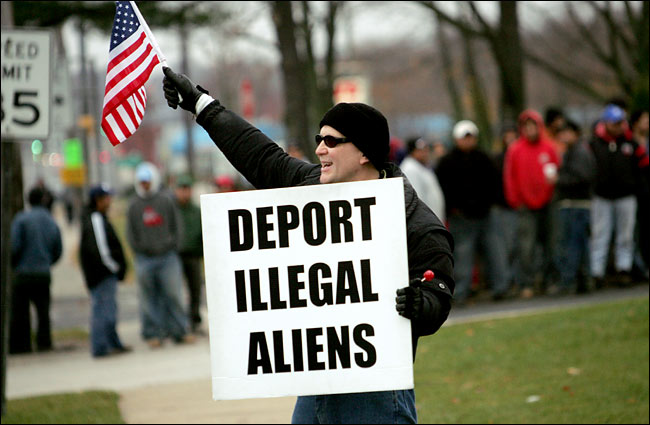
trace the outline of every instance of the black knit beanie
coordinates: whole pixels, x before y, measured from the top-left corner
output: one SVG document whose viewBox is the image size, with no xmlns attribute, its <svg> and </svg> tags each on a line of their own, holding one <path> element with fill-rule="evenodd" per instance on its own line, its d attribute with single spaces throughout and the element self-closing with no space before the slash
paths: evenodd
<svg viewBox="0 0 650 425">
<path fill-rule="evenodd" d="M 320 123 L 320 128 L 326 125 L 330 126 L 338 131 L 348 139 L 367 157 L 377 170 L 381 171 L 387 159 L 389 151 L 389 132 L 387 120 L 379 111 L 368 105 L 361 103 L 338 103 L 326 113 Z"/>
</svg>

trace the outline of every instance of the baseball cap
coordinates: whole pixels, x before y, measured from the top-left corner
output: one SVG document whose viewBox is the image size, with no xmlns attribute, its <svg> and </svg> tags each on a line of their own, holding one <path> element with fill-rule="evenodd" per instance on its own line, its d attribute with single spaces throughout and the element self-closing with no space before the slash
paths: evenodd
<svg viewBox="0 0 650 425">
<path fill-rule="evenodd" d="M 478 128 L 472 121 L 468 120 L 459 121 L 454 127 L 452 134 L 454 139 L 460 139 L 464 137 L 468 134 L 477 137 L 479 132 Z"/>
<path fill-rule="evenodd" d="M 191 187 L 192 185 L 192 180 L 190 176 L 186 175 L 182 175 L 177 178 L 177 179 L 176 183 L 178 187 Z"/>
<path fill-rule="evenodd" d="M 427 141 L 420 137 L 415 137 L 408 139 L 406 143 L 407 147 L 407 151 L 410 153 L 417 149 L 424 149 L 428 147 L 428 145 Z"/>
<path fill-rule="evenodd" d="M 92 200 L 108 195 L 112 195 L 112 192 L 109 187 L 105 184 L 100 184 L 92 187 L 89 192 L 89 198 Z"/>
<path fill-rule="evenodd" d="M 143 182 L 151 182 L 152 178 L 152 173 L 150 169 L 146 167 L 139 167 L 136 173 L 136 177 L 137 181 Z"/>
<path fill-rule="evenodd" d="M 601 117 L 602 121 L 607 122 L 613 123 L 623 121 L 625 118 L 625 113 L 622 108 L 616 105 L 612 104 L 608 104 L 605 108 L 603 112 Z"/>
</svg>

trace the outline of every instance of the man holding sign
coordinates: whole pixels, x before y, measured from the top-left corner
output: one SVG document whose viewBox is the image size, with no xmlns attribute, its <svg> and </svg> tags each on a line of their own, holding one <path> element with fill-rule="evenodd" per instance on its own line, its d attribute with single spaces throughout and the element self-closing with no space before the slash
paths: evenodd
<svg viewBox="0 0 650 425">
<path fill-rule="evenodd" d="M 320 123 L 320 134 L 316 136 L 316 153 L 322 163 L 318 166 L 289 156 L 276 144 L 247 122 L 224 107 L 199 86 L 195 86 L 189 79 L 165 67 L 163 86 L 168 105 L 175 109 L 179 106 L 197 116 L 197 122 L 206 129 L 215 143 L 235 167 L 257 189 L 266 189 L 334 183 L 357 182 L 404 176 L 400 169 L 387 161 L 389 146 L 389 133 L 387 121 L 381 113 L 368 105 L 357 103 L 339 103 L 327 112 Z M 403 183 L 404 193 L 409 282 L 407 286 L 397 290 L 395 307 L 398 313 L 411 321 L 411 337 L 414 361 L 418 337 L 435 333 L 448 317 L 454 287 L 453 274 L 453 238 L 436 216 L 417 196 L 405 177 Z M 292 417 L 292 423 L 417 423 L 414 390 L 401 390 L 349 393 L 299 397 Z M 369 264 L 361 260 L 358 298 L 361 305 L 377 298 L 369 282 Z M 369 218 L 372 204 L 368 196 L 361 196 L 349 204 L 350 211 L 357 211 L 363 228 L 364 217 Z M 357 357 L 361 363 L 369 361 L 371 349 L 367 343 L 368 331 L 349 329 L 355 343 L 366 351 L 367 357 Z M 255 310 L 255 304 L 246 302 L 244 270 L 237 283 L 243 296 L 238 297 L 238 312 Z M 235 237 L 231 234 L 231 251 L 248 249 L 251 245 L 245 229 Z M 230 223 L 246 223 L 248 210 L 233 210 Z M 258 228 L 266 222 L 267 214 L 262 207 L 257 209 Z M 271 303 L 258 303 L 259 310 L 273 308 L 273 296 L 271 288 Z M 277 308 L 285 308 L 287 301 L 276 298 Z M 276 242 L 258 237 L 257 244 Z M 338 295 L 334 294 L 331 302 L 338 303 Z M 338 217 L 330 211 L 325 217 Z M 339 269 L 346 266 L 347 262 L 340 262 Z M 331 270 L 332 277 L 337 275 L 337 270 Z M 392 246 L 385 246 L 383 250 L 390 251 Z M 278 223 L 282 217 L 278 208 Z M 348 299 L 342 296 L 341 304 Z M 251 374 L 258 370 L 256 365 Z M 312 217 L 311 211 L 305 216 Z M 282 244 L 281 234 L 278 243 Z"/>
</svg>

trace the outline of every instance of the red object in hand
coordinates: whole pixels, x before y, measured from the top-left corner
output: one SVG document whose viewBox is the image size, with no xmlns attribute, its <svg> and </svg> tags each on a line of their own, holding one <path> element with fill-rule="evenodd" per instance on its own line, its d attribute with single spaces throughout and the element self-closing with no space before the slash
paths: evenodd
<svg viewBox="0 0 650 425">
<path fill-rule="evenodd" d="M 428 270 L 422 275 L 424 276 L 421 281 L 432 281 L 435 275 L 433 271 L 429 270 Z"/>
</svg>

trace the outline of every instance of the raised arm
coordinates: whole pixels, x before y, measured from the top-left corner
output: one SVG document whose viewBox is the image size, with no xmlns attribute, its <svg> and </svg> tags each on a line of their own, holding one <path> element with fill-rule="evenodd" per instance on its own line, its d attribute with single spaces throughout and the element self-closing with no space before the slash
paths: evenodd
<svg viewBox="0 0 650 425">
<path fill-rule="evenodd" d="M 285 153 L 283 149 L 256 128 L 236 114 L 222 106 L 219 101 L 211 98 L 203 88 L 196 86 L 185 76 L 174 73 L 171 69 L 166 67 L 164 71 L 163 89 L 169 106 L 175 109 L 178 106 L 197 115 L 197 122 L 205 128 L 214 142 L 238 171 L 254 186 L 258 189 L 294 186 L 303 182 L 311 176 L 317 180 L 320 166 L 308 163 L 292 157 Z"/>
</svg>

